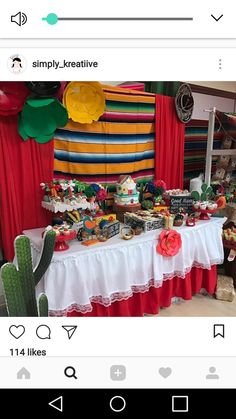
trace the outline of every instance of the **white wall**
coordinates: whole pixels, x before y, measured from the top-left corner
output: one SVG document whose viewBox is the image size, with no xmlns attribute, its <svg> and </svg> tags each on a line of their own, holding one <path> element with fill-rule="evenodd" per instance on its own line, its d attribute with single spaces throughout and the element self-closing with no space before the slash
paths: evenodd
<svg viewBox="0 0 236 419">
<path fill-rule="evenodd" d="M 221 90 L 229 92 L 236 92 L 236 81 L 217 81 L 213 82 L 209 81 L 189 81 L 186 83 L 191 83 L 197 85 L 207 87 Z"/>
<path fill-rule="evenodd" d="M 219 96 L 212 96 L 199 93 L 193 93 L 194 101 L 194 109 L 192 118 L 195 119 L 208 120 L 209 114 L 203 110 L 207 109 L 211 109 L 215 106 L 217 110 L 225 112 L 235 112 L 235 103 L 234 99 L 218 97 Z"/>
</svg>

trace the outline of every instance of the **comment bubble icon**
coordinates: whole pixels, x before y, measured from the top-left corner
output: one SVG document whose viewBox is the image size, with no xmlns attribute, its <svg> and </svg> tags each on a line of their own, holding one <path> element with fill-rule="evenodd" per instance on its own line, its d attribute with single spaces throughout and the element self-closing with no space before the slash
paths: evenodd
<svg viewBox="0 0 236 419">
<path fill-rule="evenodd" d="M 38 326 L 36 330 L 36 334 L 39 339 L 51 339 L 51 328 L 50 330 L 49 326 L 43 324 L 43 325 Z"/>
</svg>

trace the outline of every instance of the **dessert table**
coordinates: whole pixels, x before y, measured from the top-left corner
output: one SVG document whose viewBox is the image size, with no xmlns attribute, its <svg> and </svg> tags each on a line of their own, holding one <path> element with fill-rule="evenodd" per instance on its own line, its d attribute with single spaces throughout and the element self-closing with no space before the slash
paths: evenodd
<svg viewBox="0 0 236 419">
<path fill-rule="evenodd" d="M 36 288 L 36 293 L 46 292 L 49 302 L 49 312 L 51 316 L 78 316 L 82 315 L 99 316 L 140 316 L 144 314 L 157 314 L 160 307 L 170 306 L 172 297 L 181 297 L 188 300 L 203 287 L 213 295 L 216 284 L 216 265 L 223 263 L 224 255 L 222 240 L 222 228 L 225 218 L 212 218 L 208 221 L 200 221 L 193 227 L 174 227 L 181 234 L 182 242 L 182 248 L 175 257 L 165 257 L 155 251 L 161 229 L 139 235 L 128 241 L 124 240 L 118 235 L 105 242 L 97 244 L 87 248 L 76 240 L 71 241 L 69 249 L 63 252 L 54 252 L 53 258 L 48 270 Z M 25 230 L 24 233 L 31 239 L 33 262 L 36 264 L 41 252 L 42 240 L 42 229 Z"/>
</svg>

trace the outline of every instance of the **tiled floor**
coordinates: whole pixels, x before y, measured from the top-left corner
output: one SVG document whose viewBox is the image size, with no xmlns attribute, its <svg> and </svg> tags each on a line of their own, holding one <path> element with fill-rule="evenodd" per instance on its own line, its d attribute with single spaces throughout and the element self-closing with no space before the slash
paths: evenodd
<svg viewBox="0 0 236 419">
<path fill-rule="evenodd" d="M 178 317 L 182 316 L 187 317 L 187 316 L 192 317 L 212 317 L 216 316 L 223 317 L 236 317 L 236 296 L 233 302 L 221 301 L 214 298 L 199 294 L 193 296 L 192 300 L 187 301 L 181 300 L 167 308 L 160 310 L 159 316 L 164 317 Z"/>
<path fill-rule="evenodd" d="M 186 301 L 179 299 L 169 307 L 164 309 L 161 309 L 157 317 L 193 317 L 197 316 L 202 317 L 212 317 L 216 316 L 223 317 L 236 317 L 236 296 L 233 302 L 227 302 L 214 299 L 216 298 L 209 297 L 205 295 L 197 294 L 191 299 L 193 300 Z M 0 306 L 0 317 L 7 315 L 6 309 L 2 306 Z"/>
</svg>

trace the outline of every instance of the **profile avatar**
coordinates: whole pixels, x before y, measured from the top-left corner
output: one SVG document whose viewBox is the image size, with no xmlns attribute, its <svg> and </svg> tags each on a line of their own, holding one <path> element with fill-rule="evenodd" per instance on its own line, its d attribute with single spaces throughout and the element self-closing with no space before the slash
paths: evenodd
<svg viewBox="0 0 236 419">
<path fill-rule="evenodd" d="M 20 73 L 23 69 L 22 65 L 22 61 L 20 57 L 19 59 L 19 56 L 10 57 L 12 58 L 12 71 L 15 73 Z"/>
<path fill-rule="evenodd" d="M 16 75 L 23 73 L 26 69 L 27 66 L 27 62 L 24 56 L 16 53 L 16 54 L 10 56 L 8 59 L 7 65 L 10 72 Z"/>
</svg>

